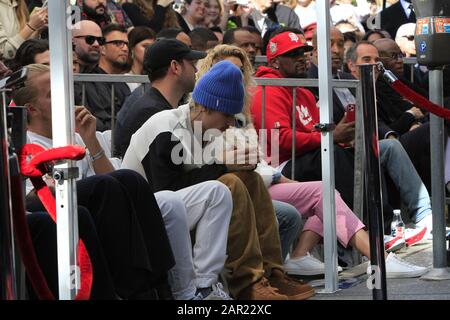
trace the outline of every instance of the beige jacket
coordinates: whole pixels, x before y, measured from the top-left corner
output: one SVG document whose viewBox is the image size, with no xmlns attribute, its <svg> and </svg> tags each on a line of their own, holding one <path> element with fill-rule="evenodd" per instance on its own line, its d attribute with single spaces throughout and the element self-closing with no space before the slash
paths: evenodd
<svg viewBox="0 0 450 320">
<path fill-rule="evenodd" d="M 19 23 L 17 18 L 15 9 L 17 5 L 17 0 L 0 0 L 0 58 L 7 59 L 13 59 L 18 48 L 25 40 L 18 34 L 20 30 Z M 24 0 L 18 0 L 21 1 L 26 1 Z"/>
</svg>

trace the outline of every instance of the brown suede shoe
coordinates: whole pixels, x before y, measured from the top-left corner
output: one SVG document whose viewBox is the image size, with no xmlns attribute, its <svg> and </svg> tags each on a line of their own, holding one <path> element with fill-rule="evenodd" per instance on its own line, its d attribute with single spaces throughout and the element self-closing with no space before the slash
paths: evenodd
<svg viewBox="0 0 450 320">
<path fill-rule="evenodd" d="M 265 277 L 241 291 L 237 298 L 239 300 L 288 300 L 288 296 L 278 293 L 278 290 L 270 286 L 269 282 Z"/>
<path fill-rule="evenodd" d="M 269 279 L 270 285 L 276 288 L 282 294 L 288 296 L 289 300 L 304 300 L 309 298 L 315 295 L 315 290 L 309 285 L 300 280 L 297 280 L 290 278 L 281 271 L 279 270 L 273 270 L 270 278 Z"/>
</svg>

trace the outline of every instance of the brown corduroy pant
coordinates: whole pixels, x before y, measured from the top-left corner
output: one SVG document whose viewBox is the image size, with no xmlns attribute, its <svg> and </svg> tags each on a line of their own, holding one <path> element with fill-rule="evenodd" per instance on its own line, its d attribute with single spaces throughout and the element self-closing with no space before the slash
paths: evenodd
<svg viewBox="0 0 450 320">
<path fill-rule="evenodd" d="M 231 191 L 233 202 L 233 210 L 229 227 L 227 247 L 227 258 L 224 275 L 230 293 L 234 298 L 245 288 L 259 281 L 264 275 L 268 277 L 274 268 L 283 270 L 281 251 L 281 246 L 275 214 L 270 196 L 261 178 L 256 172 L 249 171 L 226 174 L 217 179 L 228 186 Z"/>
</svg>

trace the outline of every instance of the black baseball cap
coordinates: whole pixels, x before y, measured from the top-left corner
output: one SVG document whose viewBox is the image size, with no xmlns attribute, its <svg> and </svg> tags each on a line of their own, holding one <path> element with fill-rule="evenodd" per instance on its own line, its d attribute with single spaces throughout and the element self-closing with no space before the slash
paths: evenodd
<svg viewBox="0 0 450 320">
<path fill-rule="evenodd" d="M 144 59 L 144 66 L 145 70 L 152 71 L 160 69 L 169 65 L 172 60 L 178 60 L 183 59 L 192 60 L 196 60 L 205 58 L 207 54 L 205 52 L 193 50 L 188 46 L 184 43 L 176 39 L 158 39 L 157 41 L 148 47 L 145 52 Z"/>
</svg>

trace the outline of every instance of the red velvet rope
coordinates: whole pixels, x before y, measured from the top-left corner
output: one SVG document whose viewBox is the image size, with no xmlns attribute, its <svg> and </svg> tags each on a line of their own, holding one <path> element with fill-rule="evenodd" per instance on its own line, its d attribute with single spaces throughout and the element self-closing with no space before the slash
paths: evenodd
<svg viewBox="0 0 450 320">
<path fill-rule="evenodd" d="M 26 219 L 25 218 L 25 210 L 23 202 L 22 181 L 20 176 L 11 177 L 12 200 L 14 228 L 16 236 L 16 240 L 21 254 L 22 260 L 26 268 L 26 272 L 36 295 L 41 300 L 56 300 L 48 286 L 43 273 L 39 265 L 34 249 Z"/>
<path fill-rule="evenodd" d="M 417 93 L 400 81 L 398 79 L 391 84 L 392 88 L 405 98 L 407 99 L 416 105 L 440 117 L 450 120 L 450 110 L 433 103 L 421 95 Z"/>
<path fill-rule="evenodd" d="M 50 190 L 46 184 L 42 179 L 42 176 L 48 173 L 47 162 L 66 159 L 79 160 L 85 156 L 85 148 L 78 146 L 68 146 L 46 150 L 39 145 L 31 144 L 25 144 L 21 150 L 19 158 L 21 171 L 23 175 L 29 177 L 35 189 L 38 196 L 49 214 L 55 222 L 57 221 L 56 212 L 56 202 Z M 93 273 L 91 261 L 86 248 L 82 240 L 79 240 L 77 253 L 81 275 L 81 286 L 75 300 L 88 300 L 92 289 Z M 42 287 L 41 281 L 39 280 L 38 288 Z M 28 161 L 29 156 L 32 156 L 32 159 Z M 37 274 L 38 278 L 41 275 Z M 32 268 L 37 269 L 33 266 Z"/>
</svg>

